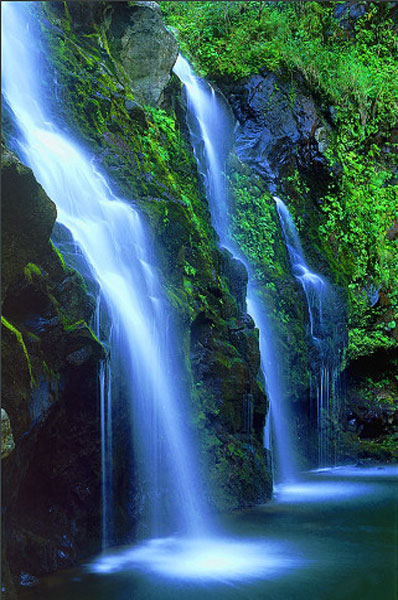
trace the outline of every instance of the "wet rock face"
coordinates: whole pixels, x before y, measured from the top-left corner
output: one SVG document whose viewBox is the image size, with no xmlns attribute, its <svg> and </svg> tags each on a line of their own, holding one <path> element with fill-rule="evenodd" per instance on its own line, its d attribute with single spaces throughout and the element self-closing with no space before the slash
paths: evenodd
<svg viewBox="0 0 398 600">
<path fill-rule="evenodd" d="M 125 2 L 111 3 L 105 17 L 108 40 L 111 51 L 120 62 L 131 83 L 131 89 L 138 102 L 142 104 L 158 105 L 162 99 L 164 90 L 171 76 L 171 70 L 176 60 L 178 53 L 178 45 L 176 39 L 166 28 L 163 22 L 159 5 L 155 2 L 138 1 L 133 4 Z"/>
<path fill-rule="evenodd" d="M 329 126 L 320 116 L 312 97 L 297 86 L 281 81 L 273 74 L 266 73 L 262 75 L 255 75 L 238 85 L 228 86 L 226 91 L 230 104 L 239 123 L 239 127 L 236 136 L 236 148 L 239 158 L 253 167 L 256 172 L 262 176 L 270 183 L 276 183 L 281 176 L 286 175 L 296 166 L 305 171 L 312 170 L 325 179 L 325 162 L 323 156 L 328 144 Z"/>
<path fill-rule="evenodd" d="M 263 431 L 268 405 L 264 392 L 257 379 L 260 366 L 259 335 L 252 319 L 246 312 L 247 273 L 244 266 L 224 251 L 221 255 L 222 263 L 221 269 L 236 302 L 215 287 L 211 292 L 222 301 L 220 312 L 201 311 L 192 322 L 190 328 L 190 356 L 193 379 L 205 392 L 207 400 L 202 403 L 202 411 L 212 444 L 208 468 L 208 480 L 217 482 L 215 488 L 210 492 L 209 501 L 218 510 L 229 510 L 264 502 L 271 497 L 272 485 L 266 455 L 263 445 Z"/>
<path fill-rule="evenodd" d="M 2 147 L 2 300 L 6 293 L 9 285 L 22 270 L 28 262 L 36 262 L 49 238 L 56 218 L 56 208 L 54 203 L 48 198 L 43 189 L 36 181 L 31 170 L 24 166 L 14 154 Z"/>
<path fill-rule="evenodd" d="M 10 598 L 12 587 L 26 586 L 38 576 L 72 564 L 82 556 L 97 550 L 100 538 L 100 443 L 97 392 L 97 365 L 105 353 L 88 326 L 94 307 L 80 276 L 66 266 L 49 241 L 56 214 L 55 205 L 46 195 L 31 171 L 6 149 L 2 169 L 2 200 L 3 210 L 2 239 L 4 246 L 2 325 L 2 463 L 3 550 L 8 562 L 5 571 L 7 578 L 6 590 Z"/>
<path fill-rule="evenodd" d="M 334 17 L 339 23 L 342 28 L 347 31 L 351 31 L 353 30 L 358 19 L 360 19 L 365 13 L 370 3 L 368 2 L 360 2 L 357 0 L 349 0 L 349 1 L 336 4 L 333 14 Z"/>
<path fill-rule="evenodd" d="M 379 351 L 369 356 L 363 356 L 351 362 L 347 370 L 347 384 L 344 417 L 342 422 L 345 438 L 347 458 L 354 456 L 361 459 L 383 462 L 398 462 L 398 412 L 397 408 L 398 392 L 398 383 L 389 375 L 398 371 L 398 353 L 396 349 Z"/>
</svg>

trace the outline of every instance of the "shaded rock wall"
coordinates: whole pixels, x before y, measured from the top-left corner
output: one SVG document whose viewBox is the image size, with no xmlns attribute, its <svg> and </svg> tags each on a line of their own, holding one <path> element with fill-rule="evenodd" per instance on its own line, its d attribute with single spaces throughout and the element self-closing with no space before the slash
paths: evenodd
<svg viewBox="0 0 398 600">
<path fill-rule="evenodd" d="M 286 80 L 266 71 L 261 74 L 254 75 L 241 83 L 223 86 L 226 90 L 229 101 L 239 124 L 236 140 L 237 153 L 241 160 L 248 163 L 272 185 L 279 187 L 283 178 L 293 173 L 295 166 L 305 172 L 310 172 L 317 181 L 318 189 L 325 178 L 327 183 L 329 175 L 323 155 L 327 147 L 330 128 L 310 93 L 299 80 Z"/>
<path fill-rule="evenodd" d="M 71 565 L 79 558 L 98 548 L 100 537 L 100 458 L 99 421 L 96 383 L 98 362 L 104 355 L 103 349 L 88 327 L 95 305 L 78 274 L 65 266 L 61 257 L 49 241 L 56 214 L 55 206 L 34 178 L 33 174 L 10 152 L 4 148 L 2 166 L 2 241 L 4 245 L 2 279 L 3 298 L 2 311 L 2 404 L 9 417 L 7 428 L 8 449 L 2 465 L 3 548 L 6 597 L 12 597 L 12 589 L 56 568 Z M 12 449 L 11 434 L 16 445 Z"/>
</svg>

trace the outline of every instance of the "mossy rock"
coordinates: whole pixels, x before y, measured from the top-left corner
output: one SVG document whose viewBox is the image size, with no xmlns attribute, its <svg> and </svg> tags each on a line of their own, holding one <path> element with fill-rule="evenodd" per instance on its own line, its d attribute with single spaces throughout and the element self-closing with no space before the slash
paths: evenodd
<svg viewBox="0 0 398 600">
<path fill-rule="evenodd" d="M 36 263 L 41 257 L 52 231 L 56 217 L 56 206 L 48 197 L 41 186 L 36 180 L 31 170 L 24 165 L 12 152 L 2 146 L 2 264 L 2 300 L 5 295 L 9 286 L 23 270 L 28 262 Z"/>
</svg>

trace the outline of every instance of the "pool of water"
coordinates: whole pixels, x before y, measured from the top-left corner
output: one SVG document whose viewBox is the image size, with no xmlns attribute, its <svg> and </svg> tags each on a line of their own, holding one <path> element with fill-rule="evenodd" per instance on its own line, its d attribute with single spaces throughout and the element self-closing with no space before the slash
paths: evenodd
<svg viewBox="0 0 398 600">
<path fill-rule="evenodd" d="M 147 541 L 139 545 L 115 549 L 93 559 L 78 569 L 58 573 L 43 580 L 39 586 L 26 591 L 24 598 L 34 600 L 195 600 L 203 599 L 222 600 L 398 600 L 397 512 L 398 506 L 398 467 L 373 468 L 347 467 L 308 473 L 295 483 L 277 486 L 274 501 L 269 504 L 221 518 L 220 527 L 224 534 L 212 538 L 194 539 L 167 538 Z"/>
</svg>

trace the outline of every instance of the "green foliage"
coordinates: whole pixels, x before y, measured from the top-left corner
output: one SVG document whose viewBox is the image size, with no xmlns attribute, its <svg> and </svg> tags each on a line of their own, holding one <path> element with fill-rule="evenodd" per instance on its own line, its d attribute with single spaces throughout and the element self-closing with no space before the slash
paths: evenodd
<svg viewBox="0 0 398 600">
<path fill-rule="evenodd" d="M 393 331 L 398 313 L 398 290 L 396 284 L 398 276 L 398 259 L 397 242 L 386 237 L 386 233 L 398 215 L 398 186 L 390 183 L 391 173 L 376 159 L 373 148 L 365 155 L 359 152 L 347 151 L 342 143 L 338 140 L 335 147 L 335 152 L 342 167 L 342 172 L 338 189 L 334 189 L 322 199 L 322 211 L 324 215 L 319 231 L 323 239 L 325 251 L 347 276 L 349 282 L 347 286 L 349 303 L 350 346 L 349 350 L 351 358 L 361 354 L 372 353 L 378 346 L 387 348 L 395 345 L 395 339 L 386 335 L 389 330 Z M 385 312 L 381 306 L 372 307 L 370 297 L 379 290 L 388 297 L 389 311 Z M 369 326 L 373 331 L 368 332 Z"/>
<path fill-rule="evenodd" d="M 349 358 L 353 359 L 362 356 L 371 355 L 381 348 L 387 349 L 396 347 L 396 341 L 392 338 L 387 336 L 381 331 L 369 331 L 365 328 L 353 328 L 349 330 Z"/>
<path fill-rule="evenodd" d="M 178 29 L 182 48 L 203 75 L 216 76 L 227 76 L 235 80 L 253 74 L 263 68 L 275 72 L 284 70 L 301 72 L 308 84 L 327 97 L 329 101 L 339 107 L 339 116 L 344 119 L 351 113 L 353 106 L 357 106 L 359 123 L 364 127 L 370 115 L 379 122 L 388 122 L 392 128 L 397 121 L 398 108 L 398 82 L 395 76 L 396 71 L 393 21 L 385 15 L 385 8 L 373 3 L 356 27 L 354 44 L 350 36 L 345 35 L 338 23 L 333 17 L 334 2 L 166 2 L 161 5 L 168 23 Z"/>
<path fill-rule="evenodd" d="M 178 29 L 183 50 L 202 74 L 215 78 L 239 79 L 263 69 L 278 73 L 284 78 L 300 75 L 325 107 L 333 105 L 335 125 L 327 153 L 329 164 L 341 175 L 332 179 L 328 193 L 319 199 L 318 209 L 308 195 L 315 182 L 306 183 L 296 169 L 287 182 L 293 191 L 291 209 L 302 238 L 310 238 L 316 265 L 325 257 L 335 279 L 348 290 L 350 339 L 348 355 L 352 358 L 396 345 L 398 314 L 398 260 L 397 241 L 386 239 L 386 233 L 398 216 L 398 187 L 392 178 L 391 167 L 397 164 L 397 144 L 389 136 L 397 125 L 398 105 L 398 84 L 394 26 L 387 7 L 380 3 L 368 3 L 364 16 L 358 19 L 350 32 L 345 31 L 334 17 L 335 3 L 330 2 L 161 2 L 167 22 Z M 272 271 L 284 271 L 275 253 L 275 226 L 272 203 L 236 174 L 232 183 L 235 198 L 234 237 L 256 268 L 259 280 L 273 283 Z M 388 310 L 380 306 L 372 307 L 369 298 L 372 288 L 388 296 Z M 294 100 L 294 85 L 290 94 Z"/>
<path fill-rule="evenodd" d="M 394 433 L 378 439 L 366 440 L 361 440 L 358 454 L 360 458 L 369 458 L 383 462 L 391 462 L 396 463 L 398 460 L 398 433 Z"/>
<path fill-rule="evenodd" d="M 232 233 L 233 237 L 243 252 L 248 258 L 252 264 L 256 265 L 258 280 L 264 280 L 264 267 L 271 270 L 278 269 L 279 265 L 275 260 L 274 251 L 275 236 L 278 229 L 274 202 L 270 194 L 260 187 L 260 181 L 258 186 L 253 183 L 248 175 L 234 171 L 229 178 L 234 204 L 232 212 Z"/>
</svg>

